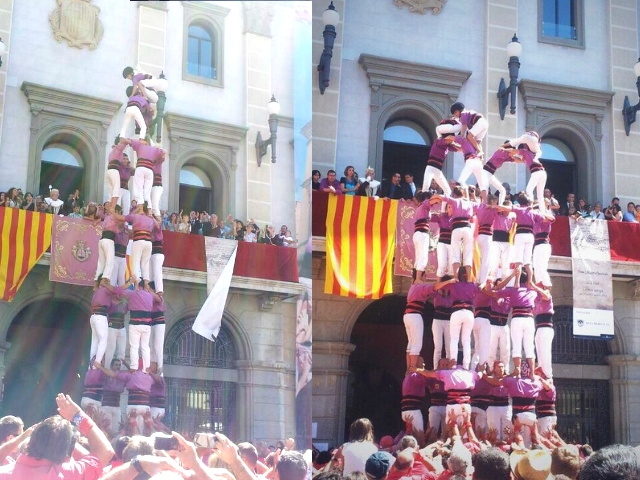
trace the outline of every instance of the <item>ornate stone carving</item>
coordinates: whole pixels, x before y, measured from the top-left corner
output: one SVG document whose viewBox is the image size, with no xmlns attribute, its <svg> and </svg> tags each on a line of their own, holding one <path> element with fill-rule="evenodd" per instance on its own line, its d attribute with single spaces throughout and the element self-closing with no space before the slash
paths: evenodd
<svg viewBox="0 0 640 480">
<path fill-rule="evenodd" d="M 57 0 L 58 7 L 50 14 L 49 19 L 56 40 L 60 43 L 63 39 L 67 40 L 69 46 L 82 49 L 85 45 L 91 50 L 95 49 L 103 35 L 103 27 L 102 22 L 97 18 L 101 8 L 89 4 L 90 0 Z"/>
<path fill-rule="evenodd" d="M 440 13 L 443 7 L 447 0 L 394 0 L 394 3 L 401 9 L 404 5 L 408 6 L 410 12 L 424 14 L 430 9 L 434 15 Z"/>
<path fill-rule="evenodd" d="M 275 14 L 275 7 L 268 2 L 244 2 L 244 9 L 245 33 L 252 33 L 268 37 L 272 37 L 271 30 L 271 24 Z"/>
</svg>

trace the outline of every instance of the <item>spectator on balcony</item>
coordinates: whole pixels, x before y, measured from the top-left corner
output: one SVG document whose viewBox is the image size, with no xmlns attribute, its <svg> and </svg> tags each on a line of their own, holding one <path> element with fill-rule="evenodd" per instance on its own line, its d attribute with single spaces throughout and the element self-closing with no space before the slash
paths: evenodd
<svg viewBox="0 0 640 480">
<path fill-rule="evenodd" d="M 257 241 L 257 236 L 254 230 L 254 226 L 251 222 L 246 225 L 246 232 L 244 236 L 244 240 L 245 242 L 256 243 Z"/>
<path fill-rule="evenodd" d="M 622 220 L 626 222 L 637 223 L 636 216 L 635 204 L 633 202 L 629 202 L 627 205 L 627 210 L 623 215 L 623 216 Z"/>
<path fill-rule="evenodd" d="M 31 192 L 27 192 L 24 197 L 24 201 L 21 208 L 25 210 L 31 211 L 35 211 L 35 204 L 33 195 Z"/>
<path fill-rule="evenodd" d="M 180 214 L 181 216 L 181 221 L 176 227 L 176 231 L 179 233 L 190 233 L 191 225 L 189 221 L 189 217 L 187 214 L 183 214 L 181 210 Z"/>
<path fill-rule="evenodd" d="M 600 202 L 596 202 L 594 206 L 594 209 L 590 212 L 589 217 L 593 219 L 599 219 L 604 220 L 605 216 L 602 210 L 602 205 Z"/>
<path fill-rule="evenodd" d="M 336 174 L 335 170 L 330 169 L 327 173 L 327 177 L 321 180 L 319 190 L 330 193 L 343 194 L 340 184 L 336 178 Z"/>
<path fill-rule="evenodd" d="M 559 210 L 560 206 L 558 202 L 555 198 L 554 194 L 552 194 L 551 190 L 547 188 L 545 188 L 544 193 L 544 197 L 549 200 L 549 210 L 554 216 L 558 215 Z"/>
<path fill-rule="evenodd" d="M 640 204 L 636 204 L 635 209 L 635 213 L 636 219 L 639 223 L 640 221 Z"/>
<path fill-rule="evenodd" d="M 591 209 L 584 198 L 581 197 L 578 202 L 578 204 L 576 208 L 576 212 L 577 216 L 584 218 L 588 217 Z"/>
<path fill-rule="evenodd" d="M 219 224 L 221 231 L 220 239 L 221 238 L 234 240 L 234 234 L 235 232 L 233 226 L 233 222 L 229 223 L 222 220 L 221 221 L 220 219 Z"/>
<path fill-rule="evenodd" d="M 320 188 L 320 182 L 321 174 L 319 170 L 314 169 L 312 172 L 312 190 L 319 190 Z"/>
<path fill-rule="evenodd" d="M 620 201 L 618 197 L 613 197 L 609 206 L 605 209 L 604 213 L 605 215 L 605 219 L 609 220 L 613 220 L 615 219 L 614 214 L 616 209 L 612 208 L 617 205 L 619 208 L 619 203 Z M 622 214 L 621 216 L 620 214 L 620 220 L 617 221 L 621 221 Z"/>
<path fill-rule="evenodd" d="M 369 166 L 365 172 L 364 182 L 361 183 L 356 195 L 365 196 L 377 196 L 377 191 L 380 186 L 380 182 L 374 179 L 375 175 L 375 170 Z"/>
<path fill-rule="evenodd" d="M 292 234 L 290 230 L 286 230 L 286 234 L 283 238 L 283 246 L 292 247 L 296 248 L 297 244 L 297 240 L 293 239 Z"/>
<path fill-rule="evenodd" d="M 170 214 L 168 221 L 165 225 L 164 228 L 166 230 L 173 231 L 173 232 L 177 231 L 178 221 L 178 213 L 174 212 Z"/>
<path fill-rule="evenodd" d="M 15 187 L 11 187 L 8 191 L 5 199 L 9 201 L 7 205 L 5 201 L 6 206 L 13 208 L 19 208 L 19 205 L 17 197 L 18 195 L 18 189 Z"/>
<path fill-rule="evenodd" d="M 240 220 L 236 219 L 234 222 L 234 239 L 240 241 L 244 241 L 245 229 L 244 223 Z"/>
<path fill-rule="evenodd" d="M 605 219 L 613 221 L 621 222 L 623 217 L 622 211 L 619 205 L 614 203 L 608 207 L 605 211 Z"/>
<path fill-rule="evenodd" d="M 565 202 L 563 202 L 562 206 L 561 206 L 559 215 L 565 216 L 569 216 L 570 214 L 570 209 L 573 207 L 575 210 L 575 197 L 574 193 L 569 193 Z"/>
<path fill-rule="evenodd" d="M 272 245 L 276 245 L 275 234 L 275 228 L 272 226 L 267 225 L 265 228 L 264 235 L 261 240 L 260 243 L 264 243 Z"/>
<path fill-rule="evenodd" d="M 191 210 L 189 219 L 190 227 L 190 233 L 195 234 L 201 234 L 201 223 L 199 217 L 199 213 Z"/>
<path fill-rule="evenodd" d="M 379 195 L 381 198 L 398 199 L 402 199 L 402 189 L 400 183 L 401 177 L 400 173 L 395 172 L 389 181 L 383 182 Z"/>
<path fill-rule="evenodd" d="M 345 195 L 354 195 L 358 189 L 360 182 L 353 166 L 350 165 L 345 168 L 344 172 L 344 176 L 340 180 L 340 187 L 342 191 Z"/>
<path fill-rule="evenodd" d="M 414 177 L 412 172 L 408 172 L 404 174 L 404 183 L 401 184 L 402 192 L 402 198 L 408 200 L 413 199 L 415 194 L 417 190 L 417 186 L 414 182 Z"/>
</svg>

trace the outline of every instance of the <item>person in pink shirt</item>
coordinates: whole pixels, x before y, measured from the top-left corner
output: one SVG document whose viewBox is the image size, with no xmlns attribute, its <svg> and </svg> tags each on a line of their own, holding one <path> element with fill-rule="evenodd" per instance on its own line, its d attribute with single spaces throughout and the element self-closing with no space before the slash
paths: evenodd
<svg viewBox="0 0 640 480">
<path fill-rule="evenodd" d="M 134 93 L 132 87 L 128 87 L 126 92 L 128 99 L 127 106 L 125 110 L 125 117 L 121 129 L 119 137 L 122 138 L 126 137 L 128 127 L 132 119 L 135 121 L 140 129 L 140 139 L 145 139 L 147 134 L 148 125 L 153 115 L 150 103 L 144 94 L 144 87 L 141 88 L 142 91 L 138 93 Z"/>
<path fill-rule="evenodd" d="M 151 418 L 155 425 L 161 426 L 161 422 L 165 415 L 166 397 L 166 383 L 162 371 L 158 366 L 156 362 L 151 362 L 150 374 L 154 380 L 154 382 L 151 387 L 149 401 Z"/>
<path fill-rule="evenodd" d="M 125 386 L 128 392 L 128 403 L 126 412 L 128 417 L 132 435 L 144 435 L 145 417 L 150 416 L 149 396 L 154 380 L 152 376 L 146 371 L 138 370 L 131 373 Z"/>
<path fill-rule="evenodd" d="M 492 286 L 492 280 L 488 278 L 484 281 L 483 289 L 475 296 L 473 305 L 474 309 L 473 338 L 474 336 L 474 352 L 471 365 L 471 369 L 475 369 L 478 365 L 483 365 L 488 361 L 491 341 L 491 303 L 493 298 L 485 291 Z"/>
<path fill-rule="evenodd" d="M 114 274 L 115 258 L 115 239 L 120 227 L 119 222 L 114 216 L 106 213 L 102 222 L 102 236 L 98 244 L 98 261 L 95 276 L 96 286 L 99 277 L 108 280 L 111 284 L 116 284 L 117 280 Z M 105 202 L 105 209 L 109 203 Z M 114 208 L 113 204 L 109 207 Z"/>
<path fill-rule="evenodd" d="M 90 319 L 90 323 L 92 332 L 90 352 L 90 359 L 95 359 L 98 363 L 102 362 L 106 351 L 108 339 L 108 312 L 114 297 L 117 295 L 113 287 L 111 287 L 106 279 L 103 281 L 99 278 L 99 287 L 94 291 L 91 302 L 91 308 L 92 314 Z"/>
<path fill-rule="evenodd" d="M 531 378 L 520 378 L 513 376 L 506 376 L 502 378 L 502 384 L 507 390 L 511 399 L 512 405 L 514 429 L 515 434 L 522 433 L 523 438 L 526 446 L 530 449 L 531 443 L 531 428 L 536 425 L 536 420 L 535 405 L 539 394 L 542 389 L 542 385 L 538 376 L 531 372 Z M 530 428 L 522 429 L 522 426 L 526 426 Z"/>
<path fill-rule="evenodd" d="M 162 174 L 162 169 L 165 158 L 165 154 L 157 158 L 153 165 L 153 181 L 150 194 L 151 208 L 153 215 L 157 217 L 160 216 L 160 202 L 163 191 Z"/>
<path fill-rule="evenodd" d="M 490 341 L 488 359 L 489 365 L 494 365 L 495 361 L 500 360 L 505 366 L 509 364 L 511 356 L 511 342 L 510 329 L 508 323 L 508 319 L 511 308 L 509 298 L 504 298 L 492 297 L 491 301 L 490 324 L 491 337 Z M 502 280 L 497 278 L 492 287 L 497 286 Z M 498 357 L 498 349 L 500 353 Z"/>
<path fill-rule="evenodd" d="M 548 435 L 551 431 L 555 429 L 557 423 L 556 400 L 556 389 L 552 378 L 546 376 L 542 368 L 538 366 L 535 371 L 538 376 L 543 388 L 540 391 L 536 400 L 535 409 L 537 420 L 538 431 L 543 435 Z"/>
<path fill-rule="evenodd" d="M 151 192 L 154 181 L 154 166 L 156 162 L 163 162 L 166 154 L 163 149 L 149 145 L 145 140 L 134 140 L 131 140 L 131 146 L 137 155 L 136 167 L 133 184 L 133 197 L 138 205 L 146 201 L 148 205 L 151 204 Z"/>
<path fill-rule="evenodd" d="M 446 275 L 452 275 L 453 271 L 453 257 L 451 244 L 452 228 L 452 218 L 448 211 L 440 212 L 441 200 L 438 198 L 431 203 L 432 207 L 431 214 L 431 221 L 439 225 L 439 231 L 438 242 L 436 247 L 437 259 L 437 266 L 436 275 L 440 281 Z"/>
<path fill-rule="evenodd" d="M 510 232 L 515 219 L 515 214 L 509 211 L 512 205 L 510 199 L 501 204 L 508 208 L 504 210 L 498 208 L 493 219 L 492 225 L 493 231 L 490 255 L 492 259 L 490 263 L 495 271 L 495 278 L 503 278 L 509 275 L 512 269 L 510 268 L 512 246 L 510 242 Z"/>
<path fill-rule="evenodd" d="M 487 409 L 487 426 L 489 430 L 490 436 L 495 441 L 506 441 L 509 437 L 507 430 L 512 424 L 512 409 L 509 400 L 509 394 L 506 387 L 501 383 L 506 374 L 505 365 L 501 360 L 496 360 L 493 364 L 492 375 L 487 377 L 487 381 L 492 387 L 489 393 L 489 401 Z"/>
<path fill-rule="evenodd" d="M 429 255 L 430 233 L 429 223 L 430 221 L 430 207 L 429 203 L 430 193 L 417 192 L 415 198 L 420 203 L 415 212 L 414 232 L 412 237 L 415 255 L 414 265 L 414 279 L 423 280 L 428 263 Z"/>
<path fill-rule="evenodd" d="M 118 231 L 116 234 L 114 244 L 114 268 L 112 276 L 112 284 L 115 286 L 120 286 L 125 283 L 126 269 L 126 255 L 128 243 L 131 236 L 132 232 L 124 222 L 119 222 L 118 227 Z M 122 209 L 118 204 L 115 209 L 115 212 L 120 215 L 122 214 Z"/>
<path fill-rule="evenodd" d="M 123 152 L 120 168 L 120 200 L 119 205 L 121 206 L 122 210 L 127 215 L 130 211 L 131 205 L 131 195 L 129 189 L 129 180 L 134 175 L 135 169 L 131 165 L 128 155 Z"/>
<path fill-rule="evenodd" d="M 149 283 L 150 292 L 155 294 L 153 306 L 151 312 L 151 330 L 150 335 L 151 357 L 151 362 L 156 364 L 156 368 L 161 370 L 163 366 L 165 326 L 165 308 L 164 297 L 162 292 L 155 290 L 156 286 L 153 281 Z"/>
<path fill-rule="evenodd" d="M 432 323 L 432 335 L 434 343 L 434 352 L 433 365 L 438 365 L 442 355 L 443 344 L 444 345 L 446 358 L 450 358 L 451 354 L 450 349 L 450 320 L 452 309 L 452 300 L 448 290 L 441 289 L 433 294 L 433 299 L 434 311 Z M 445 274 L 439 281 L 446 282 L 454 278 Z"/>
<path fill-rule="evenodd" d="M 534 244 L 532 258 L 533 271 L 536 284 L 541 282 L 544 286 L 551 287 L 551 280 L 548 271 L 548 266 L 552 252 L 549 238 L 555 217 L 551 218 L 547 217 L 536 217 L 533 230 L 534 236 Z M 548 204 L 548 199 L 545 199 L 545 204 Z M 546 208 L 547 212 L 550 209 Z"/>
<path fill-rule="evenodd" d="M 125 317 L 129 310 L 126 298 L 114 296 L 108 311 L 108 332 L 107 347 L 105 353 L 105 365 L 111 365 L 114 358 L 122 360 L 125 356 L 126 340 Z"/>
<path fill-rule="evenodd" d="M 489 194 L 485 203 L 476 204 L 474 207 L 474 212 L 476 216 L 478 226 L 477 244 L 480 251 L 480 265 L 478 273 L 478 284 L 482 285 L 486 282 L 487 278 L 494 268 L 493 262 L 494 258 L 491 254 L 492 250 L 493 222 L 497 212 L 495 208 L 497 204 L 497 200 L 495 196 Z"/>
<path fill-rule="evenodd" d="M 101 402 L 104 382 L 104 375 L 99 369 L 91 368 L 85 373 L 83 390 L 81 400 L 81 407 L 94 419 L 101 406 Z"/>
<path fill-rule="evenodd" d="M 553 378 L 552 357 L 552 344 L 554 336 L 554 331 L 553 318 L 554 310 L 553 301 L 550 288 L 546 288 L 541 284 L 534 284 L 530 283 L 530 288 L 534 289 L 538 295 L 533 311 L 535 324 L 535 340 L 536 350 L 539 367 L 543 371 L 546 378 Z"/>
<path fill-rule="evenodd" d="M 163 291 L 163 265 L 165 257 L 164 253 L 162 225 L 158 222 L 154 227 L 151 233 L 151 239 L 152 247 L 150 261 L 150 273 L 151 279 L 154 283 L 155 287 L 153 287 L 158 294 L 162 295 Z"/>
<path fill-rule="evenodd" d="M 490 185 L 497 189 L 499 197 L 498 202 L 501 206 L 506 199 L 506 189 L 495 175 L 495 172 L 506 162 L 512 161 L 509 154 L 510 150 L 503 148 L 499 148 L 483 166 L 483 173 L 485 177 L 485 185 Z"/>
<path fill-rule="evenodd" d="M 111 207 L 114 209 L 120 197 L 120 170 L 122 169 L 123 153 L 124 150 L 130 142 L 127 138 L 120 137 L 119 142 L 113 146 L 108 158 L 107 177 L 107 185 L 109 196 L 111 200 Z"/>
<path fill-rule="evenodd" d="M 488 121 L 478 112 L 465 109 L 465 105 L 461 102 L 455 102 L 450 109 L 451 114 L 461 123 L 461 128 L 460 135 L 470 141 L 474 148 L 481 153 L 482 149 L 480 145 L 486 135 L 488 128 Z"/>
<path fill-rule="evenodd" d="M 122 362 L 119 358 L 114 358 L 110 364 L 110 370 L 97 363 L 93 364 L 101 373 L 104 377 L 104 383 L 102 391 L 102 399 L 100 411 L 107 422 L 107 430 L 114 435 L 120 431 L 120 426 L 122 422 L 122 412 L 120 406 L 120 399 L 125 387 L 131 376 L 130 372 L 121 370 Z"/>
<path fill-rule="evenodd" d="M 432 181 L 434 178 L 436 182 L 440 187 L 446 196 L 451 194 L 451 189 L 442 171 L 447 154 L 451 151 L 459 151 L 461 147 L 456 141 L 455 135 L 460 131 L 461 125 L 454 119 L 444 119 L 436 128 L 436 133 L 437 137 L 430 149 L 429 155 L 423 178 L 422 192 L 426 192 L 430 190 Z"/>
</svg>

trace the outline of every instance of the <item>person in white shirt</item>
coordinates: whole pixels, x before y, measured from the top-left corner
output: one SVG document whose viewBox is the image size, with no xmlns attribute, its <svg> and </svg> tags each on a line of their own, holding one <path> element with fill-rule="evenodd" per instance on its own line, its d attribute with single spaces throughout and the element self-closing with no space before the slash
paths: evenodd
<svg viewBox="0 0 640 480">
<path fill-rule="evenodd" d="M 50 189 L 50 197 L 45 197 L 45 201 L 51 209 L 52 213 L 57 215 L 62 207 L 64 203 L 63 201 L 59 199 L 59 189 Z"/>
</svg>

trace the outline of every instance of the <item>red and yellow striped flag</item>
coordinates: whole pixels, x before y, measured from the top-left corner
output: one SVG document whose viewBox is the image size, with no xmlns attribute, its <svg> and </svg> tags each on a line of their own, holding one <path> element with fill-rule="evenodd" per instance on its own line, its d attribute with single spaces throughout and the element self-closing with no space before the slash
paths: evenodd
<svg viewBox="0 0 640 480">
<path fill-rule="evenodd" d="M 0 300 L 11 302 L 27 275 L 51 244 L 53 215 L 22 210 L 15 208 L 0 208 Z"/>
<path fill-rule="evenodd" d="M 359 298 L 378 299 L 383 295 L 392 292 L 392 264 L 395 247 L 395 241 L 398 200 L 379 200 L 369 197 L 342 195 L 330 195 L 326 220 L 326 244 L 327 264 L 326 268 L 325 293 Z"/>
</svg>

